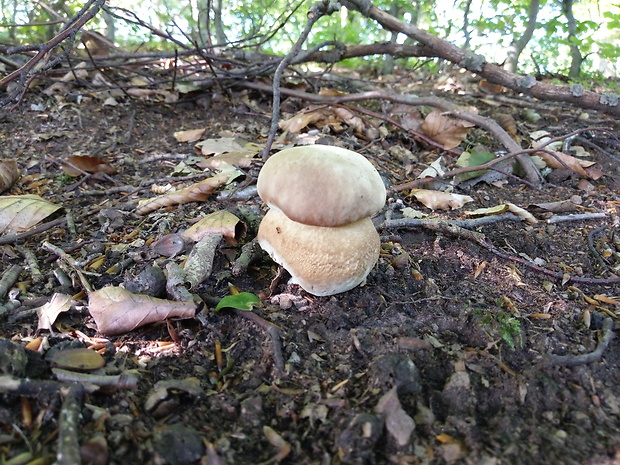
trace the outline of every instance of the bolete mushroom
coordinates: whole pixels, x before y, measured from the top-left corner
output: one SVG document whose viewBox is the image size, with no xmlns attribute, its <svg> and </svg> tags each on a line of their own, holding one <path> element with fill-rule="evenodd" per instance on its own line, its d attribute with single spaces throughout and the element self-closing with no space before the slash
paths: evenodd
<svg viewBox="0 0 620 465">
<path fill-rule="evenodd" d="M 312 145 L 285 149 L 272 156 L 264 165 L 259 175 L 257 185 L 259 195 L 270 208 L 261 223 L 258 233 L 258 240 L 262 248 L 269 253 L 273 260 L 285 268 L 292 276 L 290 282 L 298 284 L 309 293 L 319 296 L 331 295 L 347 291 L 361 283 L 378 260 L 380 249 L 380 239 L 370 217 L 382 208 L 385 202 L 386 192 L 382 179 L 369 161 L 359 154 L 342 148 L 320 145 Z"/>
</svg>

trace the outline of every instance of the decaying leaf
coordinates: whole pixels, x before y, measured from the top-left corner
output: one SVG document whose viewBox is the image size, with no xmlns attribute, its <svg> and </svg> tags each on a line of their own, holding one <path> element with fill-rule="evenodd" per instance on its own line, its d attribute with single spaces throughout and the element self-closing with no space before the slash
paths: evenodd
<svg viewBox="0 0 620 465">
<path fill-rule="evenodd" d="M 469 196 L 432 190 L 422 189 L 413 189 L 411 193 L 417 200 L 432 210 L 438 209 L 443 210 L 457 209 L 462 207 L 465 203 L 472 202 L 473 198 Z"/>
<path fill-rule="evenodd" d="M 69 370 L 90 371 L 97 370 L 105 366 L 105 359 L 97 352 L 93 350 L 85 348 L 71 348 L 69 349 L 56 350 L 50 352 L 46 359 L 56 367 Z"/>
<path fill-rule="evenodd" d="M 11 188 L 15 182 L 19 177 L 20 174 L 16 160 L 10 159 L 12 160 L 0 160 L 0 193 L 1 193 Z"/>
<path fill-rule="evenodd" d="M 106 287 L 89 294 L 89 312 L 94 319 L 99 332 L 106 335 L 113 335 L 128 332 L 147 324 L 162 321 L 168 318 L 191 318 L 195 315 L 196 307 L 195 302 L 181 302 L 155 298 L 150 296 L 132 293 L 121 287 Z"/>
<path fill-rule="evenodd" d="M 395 386 L 381 397 L 375 409 L 377 413 L 385 415 L 385 422 L 388 433 L 395 439 L 398 446 L 403 447 L 407 445 L 415 428 L 415 422 L 405 411 L 402 407 L 397 394 L 397 387 Z"/>
<path fill-rule="evenodd" d="M 182 189 L 151 199 L 147 200 L 140 204 L 136 212 L 139 216 L 161 208 L 174 205 L 178 205 L 190 202 L 205 202 L 211 194 L 218 188 L 226 183 L 230 179 L 228 174 L 222 173 Z"/>
<path fill-rule="evenodd" d="M 292 448 L 290 443 L 286 441 L 283 437 L 270 427 L 266 425 L 263 428 L 263 432 L 265 436 L 271 445 L 275 447 L 278 451 L 276 455 L 272 460 L 276 463 L 280 462 L 290 454 Z"/>
<path fill-rule="evenodd" d="M 184 270 L 185 280 L 192 288 L 197 286 L 206 280 L 211 274 L 216 251 L 222 239 L 222 234 L 205 235 L 201 240 L 196 243 L 192 249 L 185 263 Z"/>
<path fill-rule="evenodd" d="M 444 149 L 448 150 L 456 147 L 465 139 L 470 129 L 476 125 L 466 121 L 453 118 L 443 114 L 440 110 L 436 109 L 426 116 L 420 127 L 423 133 L 437 142 L 443 145 Z"/>
<path fill-rule="evenodd" d="M 445 173 L 445 169 L 443 166 L 443 159 L 441 156 L 431 163 L 428 168 L 427 168 L 420 173 L 417 178 L 422 179 L 426 177 L 434 177 L 441 176 Z"/>
<path fill-rule="evenodd" d="M 195 142 L 199 140 L 205 132 L 207 128 L 198 128 L 200 129 L 187 130 L 174 132 L 174 136 L 177 142 Z"/>
<path fill-rule="evenodd" d="M 522 218 L 527 222 L 533 224 L 539 222 L 533 215 L 523 208 L 509 202 L 506 202 L 509 208 L 509 211 Z"/>
<path fill-rule="evenodd" d="M 29 194 L 18 196 L 0 196 L 0 233 L 12 234 L 30 228 L 62 207 L 47 201 L 36 195 Z"/>
<path fill-rule="evenodd" d="M 67 311 L 71 308 L 71 296 L 69 295 L 59 293 L 55 293 L 52 297 L 49 302 L 35 309 L 39 319 L 38 324 L 38 329 L 50 330 L 56 319 L 60 313 Z"/>
<path fill-rule="evenodd" d="M 182 233 L 183 238 L 192 240 L 197 242 L 207 235 L 220 234 L 226 237 L 234 239 L 236 235 L 237 226 L 240 221 L 238 217 L 225 210 L 220 210 L 207 215 L 193 225 Z"/>
<path fill-rule="evenodd" d="M 562 212 L 569 212 L 577 210 L 583 202 L 583 200 L 580 196 L 576 195 L 567 200 L 553 202 L 532 204 L 527 207 L 531 210 L 538 211 L 559 213 Z"/>
<path fill-rule="evenodd" d="M 224 137 L 217 139 L 207 139 L 200 142 L 195 145 L 196 148 L 199 148 L 202 155 L 218 155 L 230 152 L 242 152 L 247 150 L 245 148 L 246 142 L 240 139 L 229 137 Z"/>
<path fill-rule="evenodd" d="M 62 162 L 62 169 L 65 174 L 75 177 L 79 176 L 85 172 L 91 174 L 101 172 L 105 174 L 112 175 L 116 174 L 117 170 L 111 165 L 100 158 L 95 156 L 83 155 L 76 155 L 68 158 Z"/>
<path fill-rule="evenodd" d="M 567 167 L 582 177 L 598 180 L 602 175 L 599 170 L 592 170 L 592 167 L 597 164 L 595 162 L 579 159 L 561 152 L 554 151 L 552 153 L 540 151 L 542 152 L 536 152 L 536 155 L 543 159 L 550 168 L 558 169 Z"/>
<path fill-rule="evenodd" d="M 309 126 L 317 123 L 320 121 L 325 121 L 329 119 L 332 113 L 323 108 L 321 109 L 311 109 L 313 110 L 304 109 L 292 117 L 287 120 L 284 120 L 279 123 L 279 129 L 293 133 L 297 133 Z"/>
<path fill-rule="evenodd" d="M 229 152 L 214 156 L 197 164 L 198 168 L 207 169 L 218 170 L 225 164 L 242 168 L 249 168 L 254 160 L 254 158 L 259 150 L 254 150 L 250 151 L 246 150 L 242 151 Z"/>
<path fill-rule="evenodd" d="M 469 216 L 477 218 L 478 217 L 488 216 L 495 215 L 507 212 L 509 208 L 507 204 L 502 204 L 492 207 L 485 208 L 481 208 L 471 211 L 466 211 L 465 214 Z"/>
</svg>

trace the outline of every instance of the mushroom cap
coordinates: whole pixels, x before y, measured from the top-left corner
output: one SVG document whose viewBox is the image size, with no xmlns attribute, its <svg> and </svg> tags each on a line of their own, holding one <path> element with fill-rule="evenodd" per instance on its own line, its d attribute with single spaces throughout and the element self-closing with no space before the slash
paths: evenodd
<svg viewBox="0 0 620 465">
<path fill-rule="evenodd" d="M 369 216 L 353 223 L 338 227 L 325 227 L 305 225 L 291 220 L 280 210 L 272 209 L 267 212 L 260 225 L 258 233 L 258 241 L 262 248 L 269 253 L 273 260 L 285 268 L 292 276 L 290 282 L 298 284 L 306 291 L 317 296 L 326 296 L 348 291 L 362 282 L 378 260 L 380 251 L 380 238 Z"/>
<path fill-rule="evenodd" d="M 294 221 L 312 226 L 341 226 L 373 215 L 384 206 L 386 198 L 386 189 L 380 176 L 371 163 L 363 156 L 347 149 L 323 145 L 311 145 L 285 149 L 271 156 L 265 163 L 259 174 L 257 185 L 258 193 L 263 201 L 273 208 L 277 208 Z"/>
</svg>

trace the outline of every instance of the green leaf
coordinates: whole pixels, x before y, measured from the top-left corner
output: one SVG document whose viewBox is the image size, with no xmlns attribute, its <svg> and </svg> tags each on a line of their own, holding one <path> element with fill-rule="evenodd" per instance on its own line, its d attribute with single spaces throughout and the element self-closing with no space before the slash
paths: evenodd
<svg viewBox="0 0 620 465">
<path fill-rule="evenodd" d="M 224 308 L 232 308 L 241 310 L 245 311 L 249 311 L 255 306 L 260 305 L 260 299 L 255 295 L 251 293 L 246 292 L 242 292 L 235 295 L 230 295 L 222 298 L 216 307 L 215 313 Z"/>
<path fill-rule="evenodd" d="M 494 154 L 484 151 L 478 151 L 474 149 L 470 152 L 463 152 L 460 156 L 456 163 L 457 166 L 465 168 L 482 165 L 495 158 Z M 460 183 L 461 182 L 480 176 L 488 170 L 480 170 L 461 174 L 457 177 Z"/>
</svg>

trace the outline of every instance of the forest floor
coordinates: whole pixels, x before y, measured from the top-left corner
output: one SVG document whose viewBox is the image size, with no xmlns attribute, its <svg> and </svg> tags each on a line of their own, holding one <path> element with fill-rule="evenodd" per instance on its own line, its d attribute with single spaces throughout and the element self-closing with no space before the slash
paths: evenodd
<svg viewBox="0 0 620 465">
<path fill-rule="evenodd" d="M 451 90 L 431 84 L 399 81 L 398 85 L 423 95 L 432 92 L 458 104 L 475 106 L 481 115 L 511 114 L 525 145 L 530 132 L 543 129 L 557 136 L 593 126 L 610 128 L 581 134 L 584 147 L 604 176 L 590 181 L 565 169 L 555 169 L 540 190 L 511 178 L 504 182 L 454 189 L 474 201 L 452 211 L 428 210 L 406 191 L 390 191 L 389 205 L 409 206 L 429 216 L 448 220 L 465 218 L 464 211 L 510 202 L 532 212 L 538 222 L 496 222 L 476 229 L 507 256 L 499 256 L 467 238 L 416 228 L 384 230 L 381 258 L 364 285 L 332 297 L 314 297 L 284 280 L 271 284 L 278 267 L 262 253 L 241 274 L 230 271 L 243 246 L 253 238 L 264 207 L 256 195 L 227 195 L 252 186 L 262 163 L 256 157 L 243 171 L 245 175 L 204 201 L 172 206 L 140 215 L 135 210 L 139 199 L 152 197 L 151 185 L 185 185 L 211 175 L 196 168 L 194 144 L 175 140 L 174 132 L 206 127 L 201 139 L 231 137 L 264 144 L 270 121 L 271 96 L 254 91 L 235 91 L 165 104 L 124 99 L 116 106 L 88 97 L 79 104 L 30 92 L 22 105 L 0 117 L 1 158 L 17 160 L 22 177 L 5 195 L 37 194 L 71 211 L 76 226 L 61 222 L 37 234 L 19 234 L 0 243 L 2 275 L 14 264 L 25 266 L 10 297 L 20 304 L 0 314 L 3 354 L 0 358 L 0 455 L 2 463 L 53 463 L 61 441 L 75 444 L 75 434 L 58 420 L 62 412 L 79 414 L 77 435 L 84 464 L 445 464 L 620 464 L 620 339 L 612 337 L 620 314 L 620 286 L 612 281 L 620 266 L 620 148 L 617 121 L 604 115 L 512 95 L 489 95 L 454 78 Z M 120 335 L 102 337 L 88 311 L 88 298 L 73 269 L 42 245 L 46 240 L 76 259 L 93 289 L 159 279 L 150 267 L 183 262 L 187 251 L 169 259 L 153 250 L 152 241 L 188 228 L 205 214 L 221 210 L 235 214 L 248 228 L 236 243 L 220 243 L 209 279 L 190 291 L 207 303 L 197 317 L 147 325 Z M 368 157 L 391 186 L 411 180 L 442 154 L 445 166 L 453 168 L 458 155 L 422 143 L 402 130 L 379 122 L 386 129 L 374 140 L 362 140 L 344 125 L 322 129 L 319 141 L 355 150 Z M 91 347 L 104 355 L 105 366 L 94 374 L 138 376 L 138 382 L 98 388 L 86 380 L 84 396 L 70 405 L 65 382 L 57 382 L 59 362 L 50 353 L 70 347 Z M 252 312 L 280 328 L 283 368 L 278 370 L 271 333 L 239 312 L 212 309 L 232 289 L 257 294 L 262 301 Z M 68 177 L 56 161 L 75 155 L 97 155 L 116 169 L 116 174 Z M 58 292 L 74 296 L 69 311 L 61 312 L 49 330 L 40 328 L 36 309 Z M 605 217 L 554 223 L 538 204 L 571 200 L 572 213 L 605 212 Z M 500 149 L 492 136 L 475 127 L 461 147 L 483 144 L 493 151 Z M 285 118 L 308 106 L 307 102 L 287 98 L 283 108 Z M 23 256 L 33 253 L 43 277 L 33 278 Z M 403 157 L 392 147 L 404 147 L 410 155 Z M 564 283 L 557 276 L 584 278 Z M 18 361 L 27 343 L 27 362 Z M 386 109 L 374 103 L 377 114 Z M 525 117 L 534 111 L 541 119 Z"/>
</svg>

